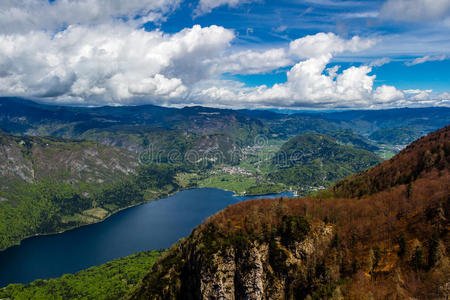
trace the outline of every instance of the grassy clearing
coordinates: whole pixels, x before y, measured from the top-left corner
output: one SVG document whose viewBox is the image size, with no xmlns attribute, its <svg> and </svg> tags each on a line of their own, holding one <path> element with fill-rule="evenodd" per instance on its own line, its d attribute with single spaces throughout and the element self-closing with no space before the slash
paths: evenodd
<svg viewBox="0 0 450 300">
<path fill-rule="evenodd" d="M 89 209 L 82 212 L 82 214 L 88 216 L 96 218 L 101 220 L 103 219 L 109 214 L 108 211 L 102 208 L 91 208 L 93 209 Z"/>
<path fill-rule="evenodd" d="M 380 150 L 375 151 L 375 154 L 382 158 L 383 160 L 387 160 L 391 158 L 399 152 L 400 150 L 399 146 L 387 145 L 379 145 Z"/>
<path fill-rule="evenodd" d="M 255 178 L 248 176 L 235 175 L 223 174 L 213 174 L 205 179 L 200 180 L 198 183 L 198 187 L 214 187 L 232 191 L 239 194 L 244 194 L 250 187 L 255 186 L 256 182 Z"/>
</svg>

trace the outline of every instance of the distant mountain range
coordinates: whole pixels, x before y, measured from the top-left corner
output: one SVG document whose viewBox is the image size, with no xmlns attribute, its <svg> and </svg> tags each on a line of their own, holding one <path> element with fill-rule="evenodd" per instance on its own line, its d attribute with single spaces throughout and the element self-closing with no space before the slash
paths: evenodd
<svg viewBox="0 0 450 300">
<path fill-rule="evenodd" d="M 409 108 L 382 110 L 368 110 L 322 113 L 281 114 L 269 111 L 253 110 L 229 110 L 201 107 L 169 108 L 150 105 L 113 107 L 96 107 L 92 108 L 45 105 L 28 100 L 16 98 L 0 98 L 0 129 L 13 134 L 56 136 L 67 138 L 83 138 L 126 147 L 130 150 L 135 150 L 146 146 L 149 142 L 158 143 L 160 136 L 165 134 L 160 130 L 170 131 L 184 137 L 191 135 L 198 136 L 219 133 L 229 135 L 238 145 L 252 145 L 256 136 L 263 135 L 272 138 L 287 139 L 300 133 L 322 133 L 329 134 L 350 128 L 354 133 L 367 138 L 379 129 L 400 128 L 409 128 L 415 131 L 403 140 L 413 141 L 417 134 L 422 135 L 442 127 L 450 123 L 450 108 L 441 107 L 431 108 Z M 393 136 L 387 136 L 383 142 L 393 144 L 397 143 L 395 132 Z M 134 133 L 134 138 L 124 140 L 121 132 Z M 161 131 L 154 134 L 152 132 L 156 127 Z"/>
</svg>

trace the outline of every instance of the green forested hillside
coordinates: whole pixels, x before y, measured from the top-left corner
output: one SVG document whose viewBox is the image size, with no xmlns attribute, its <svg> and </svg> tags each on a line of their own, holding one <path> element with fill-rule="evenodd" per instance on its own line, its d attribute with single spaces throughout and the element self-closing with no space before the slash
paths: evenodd
<svg viewBox="0 0 450 300">
<path fill-rule="evenodd" d="M 348 129 L 344 129 L 346 130 L 342 130 L 328 134 L 337 140 L 339 144 L 351 146 L 362 149 L 370 151 L 374 151 L 378 150 L 378 147 L 369 142 L 367 139 L 357 134 L 352 130 Z"/>
<path fill-rule="evenodd" d="M 126 257 L 114 260 L 104 264 L 84 270 L 74 274 L 67 274 L 55 279 L 43 280 L 37 280 L 29 284 L 12 284 L 0 290 L 0 299 L 40 299 L 44 300 L 59 299 L 120 299 L 133 290 L 136 284 L 142 279 L 158 258 L 162 255 L 163 251 L 158 251 L 154 250 L 140 253 Z"/>
<path fill-rule="evenodd" d="M 165 164 L 154 164 L 150 162 L 140 165 L 137 154 L 119 147 L 112 147 L 89 141 L 73 140 L 51 137 L 14 136 L 0 131 L 0 250 L 8 247 L 29 236 L 56 232 L 99 221 L 122 208 L 154 199 L 178 189 L 175 179 L 175 169 Z"/>
<path fill-rule="evenodd" d="M 408 144 L 417 139 L 422 135 L 422 132 L 414 129 L 415 128 L 406 128 L 398 127 L 396 128 L 383 128 L 376 131 L 371 134 L 369 138 L 378 142 L 378 143 L 389 144 L 400 145 L 404 145 Z"/>
<path fill-rule="evenodd" d="M 274 157 L 272 163 L 278 170 L 270 173 L 270 177 L 272 181 L 282 183 L 293 186 L 306 186 L 310 185 L 315 186 L 326 186 L 351 174 L 359 172 L 381 162 L 381 159 L 369 151 L 341 145 L 333 138 L 327 135 L 319 134 L 302 134 L 291 139 L 282 146 L 280 150 Z"/>
<path fill-rule="evenodd" d="M 161 197 L 177 190 L 178 186 L 175 180 L 175 169 L 164 164 L 150 164 L 139 167 L 136 175 L 131 174 L 118 182 L 101 185 L 87 193 L 78 187 L 65 182 L 61 182 L 51 179 L 43 180 L 37 183 L 23 183 L 16 185 L 14 190 L 6 194 L 0 204 L 0 250 L 4 249 L 17 243 L 24 238 L 35 235 L 53 233 L 88 224 L 98 222 L 115 212 L 123 208 Z"/>
</svg>

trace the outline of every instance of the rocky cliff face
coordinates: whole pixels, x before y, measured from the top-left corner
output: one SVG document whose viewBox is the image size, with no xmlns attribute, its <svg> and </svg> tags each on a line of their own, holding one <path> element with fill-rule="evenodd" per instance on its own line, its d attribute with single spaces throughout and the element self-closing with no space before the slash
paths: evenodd
<svg viewBox="0 0 450 300">
<path fill-rule="evenodd" d="M 328 248 L 333 238 L 333 231 L 331 227 L 321 226 L 316 228 L 314 232 L 302 241 L 295 241 L 287 245 L 283 245 L 279 238 L 271 242 L 253 242 L 243 249 L 228 248 L 223 255 L 215 254 L 211 261 L 212 265 L 196 264 L 201 269 L 192 271 L 199 271 L 200 289 L 200 298 L 207 299 L 295 299 L 299 296 L 305 296 L 311 288 L 310 284 L 313 280 L 318 266 L 323 263 L 324 253 Z"/>
<path fill-rule="evenodd" d="M 305 298 L 318 283 L 331 280 L 333 276 L 332 270 L 323 269 L 325 255 L 329 253 L 335 233 L 332 226 L 321 223 L 312 225 L 306 235 L 300 234 L 292 240 L 286 240 L 283 233 L 266 239 L 247 241 L 231 241 L 229 244 L 223 240 L 219 250 L 213 249 L 218 245 L 206 245 L 214 229 L 210 228 L 208 233 L 198 230 L 194 232 L 192 237 L 177 244 L 172 250 L 143 282 L 140 288 L 131 299 L 293 299 Z M 156 280 L 155 276 L 161 280 Z"/>
</svg>

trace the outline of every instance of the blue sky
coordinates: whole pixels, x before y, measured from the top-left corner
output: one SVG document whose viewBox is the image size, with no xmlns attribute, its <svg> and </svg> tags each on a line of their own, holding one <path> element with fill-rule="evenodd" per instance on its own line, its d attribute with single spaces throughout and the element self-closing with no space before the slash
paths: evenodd
<svg viewBox="0 0 450 300">
<path fill-rule="evenodd" d="M 183 2 L 180 8 L 163 23 L 157 26 L 166 32 L 178 32 L 184 28 L 198 24 L 203 26 L 218 25 L 235 29 L 238 37 L 234 43 L 238 46 L 245 48 L 252 47 L 257 48 L 288 44 L 292 40 L 305 35 L 313 35 L 320 32 L 333 32 L 342 36 L 352 36 L 356 35 L 372 37 L 376 37 L 396 35 L 402 36 L 406 39 L 410 36 L 418 38 L 431 32 L 437 40 L 437 47 L 425 42 L 422 46 L 402 52 L 404 46 L 397 50 L 379 48 L 377 52 L 369 53 L 364 57 L 335 57 L 343 66 L 356 65 L 378 58 L 388 57 L 393 61 L 377 68 L 371 73 L 377 75 L 376 86 L 387 82 L 405 89 L 432 89 L 437 92 L 444 92 L 450 90 L 450 56 L 442 61 L 432 61 L 421 64 L 410 66 L 404 64 L 418 57 L 447 55 L 450 45 L 450 30 L 432 22 L 400 22 L 393 20 L 379 20 L 378 15 L 385 1 L 291 1 L 281 0 L 275 1 L 267 0 L 243 4 L 238 8 L 231 8 L 227 6 L 222 6 L 215 9 L 210 13 L 196 18 L 192 18 L 192 7 L 195 7 L 195 2 Z M 250 87 L 262 84 L 272 85 L 286 81 L 286 67 L 263 74 L 239 75 L 232 76 L 225 74 L 225 78 L 232 78 L 243 82 Z M 155 24 L 149 23 L 149 28 L 156 28 Z"/>
<path fill-rule="evenodd" d="M 242 43 L 276 43 L 289 41 L 305 35 L 321 32 L 333 32 L 353 35 L 373 31 L 367 26 L 364 18 L 345 18 L 341 16 L 351 13 L 356 14 L 376 11 L 381 7 L 382 1 L 291 1 L 281 0 L 277 1 L 268 0 L 244 3 L 238 7 L 220 6 L 209 13 L 192 19 L 192 9 L 196 2 L 183 2 L 180 8 L 161 25 L 162 29 L 168 32 L 175 32 L 198 23 L 203 26 L 218 25 L 235 29 L 239 34 Z M 252 34 L 247 33 L 249 28 L 253 29 Z"/>
<path fill-rule="evenodd" d="M 172 0 L 142 0 L 116 1 L 94 0 L 30 0 L 25 3 L 21 1 L 5 1 L 0 4 L 0 96 L 17 96 L 30 98 L 45 102 L 75 105 L 128 105 L 148 103 L 171 106 L 200 105 L 236 108 L 326 109 L 440 106 L 449 106 L 450 99 L 450 0 L 369 0 L 365 1 L 323 0 L 198 0 L 194 1 Z"/>
</svg>

